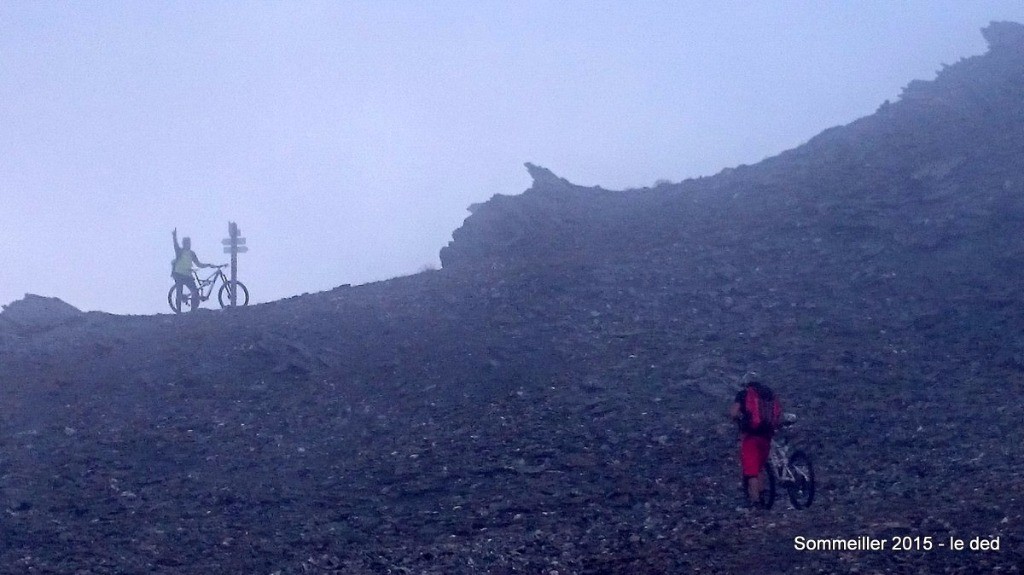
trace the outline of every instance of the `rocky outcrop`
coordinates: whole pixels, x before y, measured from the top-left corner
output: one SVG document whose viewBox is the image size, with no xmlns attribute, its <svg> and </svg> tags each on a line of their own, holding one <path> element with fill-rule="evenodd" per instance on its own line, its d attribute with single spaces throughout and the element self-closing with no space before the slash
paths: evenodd
<svg viewBox="0 0 1024 575">
<path fill-rule="evenodd" d="M 0 316 L 0 330 L 19 332 L 41 331 L 65 324 L 81 316 L 83 312 L 55 297 L 45 297 L 27 293 L 24 298 L 3 306 Z"/>
<path fill-rule="evenodd" d="M 527 167 L 534 184 L 520 196 L 495 195 L 487 202 L 470 206 L 471 215 L 460 228 L 453 233 L 453 241 L 440 251 L 440 259 L 444 268 L 477 267 L 489 269 L 502 269 L 524 265 L 536 265 L 547 260 L 548 255 L 560 260 L 575 247 L 587 245 L 595 229 L 620 218 L 616 210 L 627 200 L 622 195 L 597 188 L 588 188 L 574 185 L 545 168 L 527 163 Z"/>
<path fill-rule="evenodd" d="M 992 22 L 991 24 L 981 31 L 989 45 L 990 49 L 997 50 L 1005 49 L 1017 51 L 1024 50 L 1024 27 L 1019 23 L 1007 21 Z"/>
</svg>

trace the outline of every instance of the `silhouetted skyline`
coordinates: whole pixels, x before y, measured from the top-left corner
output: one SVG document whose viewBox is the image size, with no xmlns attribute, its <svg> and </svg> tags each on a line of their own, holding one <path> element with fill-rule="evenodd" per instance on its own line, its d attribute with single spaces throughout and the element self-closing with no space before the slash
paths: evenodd
<svg viewBox="0 0 1024 575">
<path fill-rule="evenodd" d="M 0 6 L 0 180 L 4 202 L 0 223 L 5 249 L 0 278 L 0 305 L 31 293 L 58 297 L 80 309 L 128 313 L 165 313 L 175 226 L 204 262 L 227 262 L 220 248 L 229 220 L 238 222 L 251 250 L 238 259 L 255 303 L 406 274 L 437 264 L 437 253 L 466 216 L 466 207 L 497 194 L 518 194 L 531 184 L 522 162 L 534 162 L 577 184 L 620 190 L 708 175 L 793 148 L 825 129 L 869 114 L 914 79 L 931 80 L 940 66 L 986 51 L 980 29 L 993 20 L 1024 20 L 1024 5 L 1010 1 L 933 2 L 783 3 L 408 2 L 96 4 L 7 3 Z"/>
</svg>

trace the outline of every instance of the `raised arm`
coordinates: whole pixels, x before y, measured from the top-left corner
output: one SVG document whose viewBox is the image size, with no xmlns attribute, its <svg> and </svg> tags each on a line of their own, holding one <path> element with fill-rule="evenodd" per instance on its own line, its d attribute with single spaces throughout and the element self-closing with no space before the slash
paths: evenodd
<svg viewBox="0 0 1024 575">
<path fill-rule="evenodd" d="M 174 246 L 176 256 L 180 254 L 181 250 L 178 240 L 176 228 L 172 229 L 172 235 Z"/>
</svg>

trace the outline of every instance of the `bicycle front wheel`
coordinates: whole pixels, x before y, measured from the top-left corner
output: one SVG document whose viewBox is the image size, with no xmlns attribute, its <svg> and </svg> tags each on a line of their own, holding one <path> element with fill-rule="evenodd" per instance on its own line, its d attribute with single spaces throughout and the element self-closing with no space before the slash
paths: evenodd
<svg viewBox="0 0 1024 575">
<path fill-rule="evenodd" d="M 182 293 L 181 300 L 177 300 L 177 286 L 172 286 L 168 293 L 168 303 L 171 309 L 175 313 L 181 313 L 183 308 L 187 310 L 191 308 L 191 292 L 187 287 L 183 288 Z"/>
<path fill-rule="evenodd" d="M 809 456 L 801 451 L 795 451 L 787 462 L 794 477 L 794 481 L 786 485 L 790 500 L 796 509 L 805 509 L 813 502 L 815 491 L 814 471 L 812 462 Z"/>
<path fill-rule="evenodd" d="M 771 509 L 774 503 L 776 496 L 776 475 L 770 461 L 765 463 L 765 468 L 762 475 L 762 481 L 761 504 L 764 509 Z"/>
<path fill-rule="evenodd" d="M 236 281 L 235 284 L 237 286 L 236 303 L 239 306 L 246 306 L 249 301 L 249 293 L 246 287 L 243 283 Z M 221 286 L 220 290 L 218 292 L 218 300 L 221 307 L 224 308 L 231 306 L 230 291 L 229 287 L 230 281 Z"/>
</svg>

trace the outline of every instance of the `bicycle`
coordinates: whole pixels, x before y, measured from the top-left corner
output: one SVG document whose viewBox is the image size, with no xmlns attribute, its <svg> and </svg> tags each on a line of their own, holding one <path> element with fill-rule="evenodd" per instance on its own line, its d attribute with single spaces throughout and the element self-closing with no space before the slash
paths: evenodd
<svg viewBox="0 0 1024 575">
<path fill-rule="evenodd" d="M 192 274 L 195 281 L 200 302 L 206 301 L 212 297 L 215 284 L 220 280 L 221 286 L 218 292 L 218 301 L 222 309 L 231 305 L 230 279 L 223 272 L 225 265 L 216 265 L 214 273 L 204 279 L 200 278 L 197 271 L 193 269 Z M 168 293 L 168 304 L 175 313 L 180 313 L 183 308 L 187 309 L 191 307 L 192 292 L 187 287 L 183 287 L 180 301 L 178 300 L 176 285 L 172 285 Z M 249 303 L 249 293 L 247 288 L 242 282 L 236 281 L 236 304 L 243 307 Z"/>
<path fill-rule="evenodd" d="M 804 509 L 811 505 L 814 499 L 815 489 L 814 472 L 812 460 L 804 451 L 796 450 L 790 453 L 791 447 L 787 433 L 777 433 L 772 439 L 769 457 L 766 467 L 767 483 L 762 494 L 762 504 L 765 509 L 770 509 L 775 501 L 777 484 L 785 488 L 794 509 Z M 780 427 L 780 432 L 789 428 L 796 422 L 796 414 L 786 413 Z"/>
</svg>

